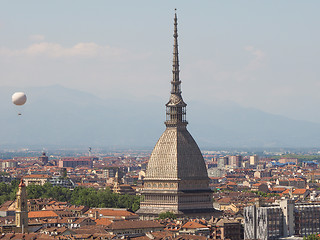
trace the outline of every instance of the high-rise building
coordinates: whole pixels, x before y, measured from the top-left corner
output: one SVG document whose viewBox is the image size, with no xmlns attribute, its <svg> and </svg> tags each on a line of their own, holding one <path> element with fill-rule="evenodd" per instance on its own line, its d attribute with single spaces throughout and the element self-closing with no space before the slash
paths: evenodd
<svg viewBox="0 0 320 240">
<path fill-rule="evenodd" d="M 240 155 L 236 155 L 234 156 L 229 156 L 229 163 L 230 167 L 237 168 L 243 167 L 242 166 L 242 156 Z"/>
<path fill-rule="evenodd" d="M 27 201 L 26 186 L 23 181 L 22 179 L 21 179 L 16 196 L 16 210 L 15 214 L 16 226 L 17 232 L 23 232 L 21 233 L 28 232 L 28 210 Z"/>
<path fill-rule="evenodd" d="M 227 164 L 228 166 L 229 161 L 228 156 L 222 156 L 224 157 L 220 157 L 218 160 L 218 162 L 217 167 L 223 169 L 224 169 Z"/>
<path fill-rule="evenodd" d="M 250 161 L 250 166 L 257 166 L 259 161 L 259 159 L 258 155 L 252 155 L 251 157 L 250 155 L 249 163 Z"/>
<path fill-rule="evenodd" d="M 209 217 L 216 213 L 213 206 L 212 192 L 209 187 L 209 178 L 204 160 L 199 148 L 187 129 L 186 110 L 187 105 L 183 100 L 181 93 L 181 82 L 179 78 L 178 38 L 177 27 L 177 16 L 175 13 L 174 24 L 174 36 L 173 63 L 173 78 L 171 82 L 171 95 L 166 107 L 166 129 L 156 144 L 149 160 L 144 181 L 144 188 L 142 192 L 143 197 L 139 209 L 137 213 L 144 219 L 151 219 L 157 217 L 159 213 L 170 211 L 180 217 Z"/>
<path fill-rule="evenodd" d="M 244 239 L 258 239 L 265 240 L 278 239 L 282 237 L 298 236 L 300 237 L 307 236 L 311 234 L 318 234 L 320 231 L 320 203 L 296 203 L 292 200 L 281 200 L 278 204 L 268 205 L 264 206 L 264 205 L 249 206 L 244 208 L 244 220 L 245 224 L 244 235 Z"/>
</svg>

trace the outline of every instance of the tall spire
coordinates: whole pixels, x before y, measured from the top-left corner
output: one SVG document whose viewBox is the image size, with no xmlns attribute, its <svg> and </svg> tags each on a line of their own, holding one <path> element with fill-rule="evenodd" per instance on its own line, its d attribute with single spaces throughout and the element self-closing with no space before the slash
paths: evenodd
<svg viewBox="0 0 320 240">
<path fill-rule="evenodd" d="M 177 19 L 177 14 L 175 11 L 174 26 L 174 36 L 173 34 L 174 40 L 173 59 L 173 68 L 172 73 L 173 71 L 172 89 L 171 93 L 181 94 L 181 91 L 180 86 L 181 82 L 179 79 L 179 72 L 180 72 L 179 68 L 179 64 L 178 45 L 178 39 L 177 24 L 178 26 Z M 176 12 L 176 9 L 175 10 Z"/>
<path fill-rule="evenodd" d="M 171 82 L 171 94 L 169 102 L 166 105 L 166 121 L 165 123 L 167 127 L 187 126 L 186 115 L 186 108 L 187 104 L 183 100 L 181 93 L 181 82 L 179 78 L 179 71 L 180 73 L 179 66 L 178 46 L 177 15 L 175 11 L 174 24 L 174 31 L 173 38 L 174 36 L 173 59 L 173 68 L 172 72 L 173 74 L 173 78 Z"/>
<path fill-rule="evenodd" d="M 171 84 L 171 91 L 170 98 L 166 105 L 166 128 L 156 144 L 149 159 L 145 175 L 143 188 L 141 192 L 143 199 L 140 204 L 140 208 L 137 212 L 141 219 L 154 219 L 162 212 L 172 212 L 182 219 L 200 217 L 211 218 L 212 216 L 217 217 L 219 214 L 214 210 L 212 193 L 209 187 L 209 180 L 204 159 L 199 148 L 189 132 L 186 128 L 187 124 L 186 117 L 186 104 L 183 100 L 180 87 L 178 49 L 177 13 L 174 16 L 174 29 L 173 64 Z"/>
</svg>

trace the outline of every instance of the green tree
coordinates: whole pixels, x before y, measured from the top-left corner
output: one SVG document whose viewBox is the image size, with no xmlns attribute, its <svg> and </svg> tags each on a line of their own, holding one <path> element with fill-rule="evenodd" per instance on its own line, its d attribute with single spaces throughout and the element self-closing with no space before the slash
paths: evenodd
<svg viewBox="0 0 320 240">
<path fill-rule="evenodd" d="M 302 238 L 305 240 L 319 240 L 320 238 L 317 234 L 310 234 L 312 235 L 307 235 L 309 236 Z"/>
<path fill-rule="evenodd" d="M 46 190 L 43 186 L 40 185 L 36 185 L 32 184 L 27 186 L 27 195 L 29 199 L 35 199 L 40 198 L 44 195 Z"/>
<path fill-rule="evenodd" d="M 44 198 L 52 198 L 58 201 L 65 201 L 75 205 L 84 205 L 90 207 L 98 207 L 121 208 L 126 208 L 133 211 L 138 211 L 140 204 L 140 196 L 122 195 L 112 192 L 109 188 L 100 190 L 93 188 L 76 187 L 74 190 L 72 190 L 58 186 L 53 186 L 49 183 L 47 183 L 42 186 L 38 185 L 31 185 L 27 186 L 27 195 L 29 199 Z M 6 201 L 15 199 L 17 190 L 18 189 L 19 181 L 12 181 L 11 184 L 0 183 L 0 204 Z"/>
<path fill-rule="evenodd" d="M 175 219 L 177 218 L 175 214 L 169 211 L 165 212 L 159 214 L 159 219 L 168 219 L 166 218 L 171 219 Z"/>
<path fill-rule="evenodd" d="M 2 182 L 0 184 L 0 205 L 4 203 L 6 201 L 10 200 L 14 200 L 16 196 L 16 192 L 18 187 L 19 182 L 18 180 L 14 180 L 10 183 L 6 183 Z"/>
</svg>

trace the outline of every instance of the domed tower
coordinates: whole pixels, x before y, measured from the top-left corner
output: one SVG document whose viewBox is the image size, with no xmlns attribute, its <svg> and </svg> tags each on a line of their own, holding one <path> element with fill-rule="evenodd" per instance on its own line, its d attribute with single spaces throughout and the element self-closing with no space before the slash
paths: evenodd
<svg viewBox="0 0 320 240">
<path fill-rule="evenodd" d="M 46 165 L 48 162 L 48 158 L 49 160 L 48 155 L 47 157 L 45 152 L 42 152 L 42 154 L 39 158 L 38 156 L 39 163 L 40 162 L 44 165 Z"/>
<path fill-rule="evenodd" d="M 159 213 L 170 211 L 174 213 L 179 217 L 210 217 L 214 211 L 212 197 L 212 192 L 209 187 L 209 180 L 205 163 L 200 150 L 195 141 L 187 129 L 186 110 L 187 105 L 183 100 L 181 93 L 181 82 L 179 78 L 178 34 L 177 31 L 177 15 L 175 12 L 174 25 L 174 36 L 173 63 L 173 78 L 171 82 L 171 93 L 170 98 L 166 106 L 166 129 L 156 144 L 149 160 L 144 181 L 144 188 L 142 192 L 143 197 L 139 209 L 137 213 L 144 219 L 151 219 L 158 216 Z"/>
</svg>

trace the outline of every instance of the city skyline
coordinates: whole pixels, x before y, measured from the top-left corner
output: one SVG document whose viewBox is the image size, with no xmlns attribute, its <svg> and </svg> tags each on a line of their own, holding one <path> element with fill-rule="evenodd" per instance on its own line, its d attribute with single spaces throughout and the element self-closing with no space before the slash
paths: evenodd
<svg viewBox="0 0 320 240">
<path fill-rule="evenodd" d="M 320 4 L 314 1 L 303 4 L 296 0 L 281 2 L 274 0 L 261 2 L 239 1 L 221 2 L 207 0 L 196 4 L 190 1 L 134 2 L 127 0 L 123 2 L 74 0 L 66 2 L 59 0 L 48 3 L 37 0 L 22 3 L 6 2 L 0 12 L 0 90 L 0 226 L 1 239 L 173 239 L 232 239 L 277 239 L 283 237 L 298 239 L 320 239 L 320 113 L 314 109 L 320 104 L 317 59 L 319 34 L 314 30 L 320 18 L 316 12 Z M 148 150 L 151 144 L 155 146 L 152 152 Z"/>
</svg>

